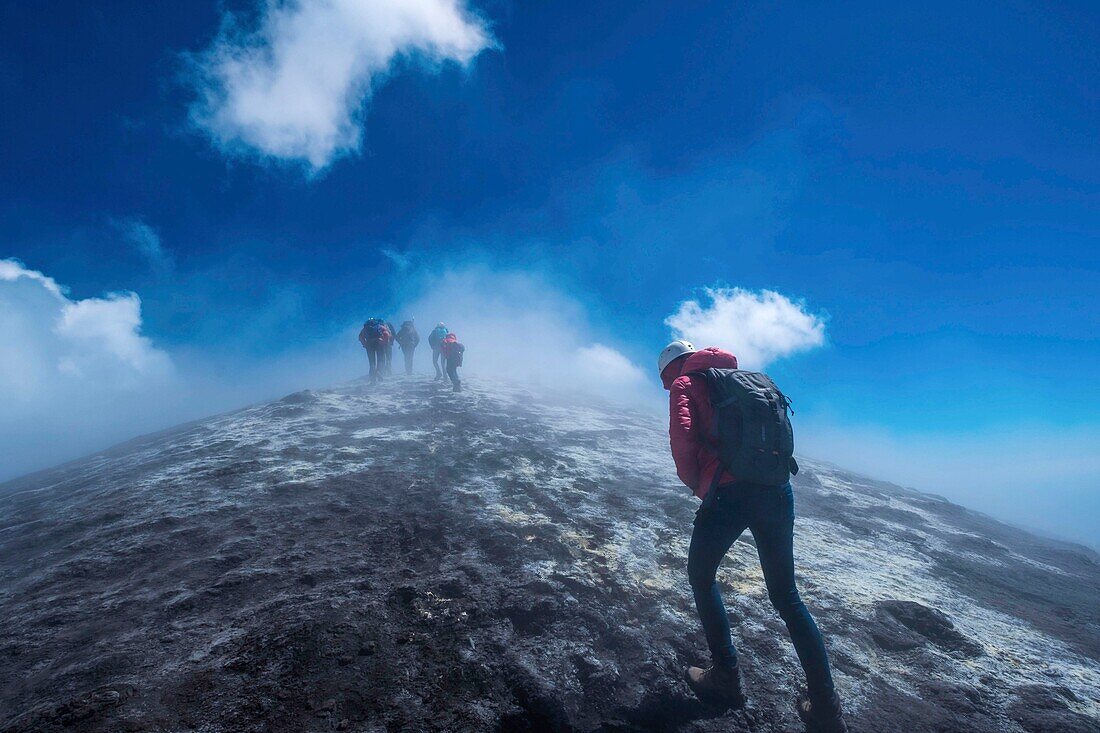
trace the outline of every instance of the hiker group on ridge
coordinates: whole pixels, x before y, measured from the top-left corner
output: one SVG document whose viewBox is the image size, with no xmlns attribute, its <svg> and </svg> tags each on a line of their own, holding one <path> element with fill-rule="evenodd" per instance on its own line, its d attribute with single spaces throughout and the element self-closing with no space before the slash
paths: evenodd
<svg viewBox="0 0 1100 733">
<path fill-rule="evenodd" d="M 413 372 L 413 357 L 420 340 L 414 320 L 410 319 L 403 322 L 400 330 L 396 330 L 391 323 L 381 318 L 370 318 L 364 324 L 357 338 L 367 353 L 369 365 L 369 380 L 371 384 L 380 383 L 384 378 L 392 375 L 392 355 L 394 342 L 401 348 L 404 358 L 405 373 L 410 376 Z M 439 322 L 427 337 L 437 378 L 449 377 L 455 392 L 461 392 L 461 382 L 456 369 L 462 365 L 465 348 L 449 330 L 443 322 Z"/>
<path fill-rule="evenodd" d="M 823 637 L 800 596 L 794 574 L 794 497 L 790 479 L 799 470 L 794 455 L 794 434 L 788 415 L 791 402 L 766 374 L 740 370 L 735 355 L 715 347 L 697 350 L 687 341 L 677 339 L 664 348 L 658 356 L 658 370 L 663 387 L 669 392 L 669 441 L 678 477 L 701 502 L 695 516 L 687 557 L 687 576 L 711 658 L 710 667 L 687 667 L 684 679 L 700 701 L 725 709 L 741 709 L 746 704 L 737 652 L 733 644 L 730 623 L 716 577 L 722 559 L 746 529 L 752 532 L 770 601 L 786 626 L 805 676 L 809 695 L 795 709 L 812 733 L 846 733 L 847 729 L 833 681 Z M 392 345 L 395 341 L 404 353 L 406 375 L 413 372 L 413 354 L 420 341 L 413 319 L 405 321 L 399 331 L 382 318 L 370 318 L 364 325 L 358 339 L 369 355 L 370 382 L 375 385 L 391 374 Z M 428 336 L 437 380 L 449 376 L 455 392 L 462 391 L 457 369 L 462 363 L 465 348 L 441 321 Z"/>
</svg>

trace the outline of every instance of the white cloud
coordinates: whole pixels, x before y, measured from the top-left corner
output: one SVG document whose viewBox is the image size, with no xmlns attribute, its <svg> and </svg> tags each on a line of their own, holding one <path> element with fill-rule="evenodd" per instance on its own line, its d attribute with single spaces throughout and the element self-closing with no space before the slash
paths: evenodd
<svg viewBox="0 0 1100 733">
<path fill-rule="evenodd" d="M 805 303 L 793 301 L 780 293 L 768 290 L 756 292 L 740 288 L 705 288 L 703 302 L 698 299 L 685 300 L 665 321 L 676 337 L 692 341 L 696 347 L 717 346 L 728 349 L 735 353 L 742 368 L 761 369 L 778 358 L 823 345 L 825 335 L 824 317 L 807 312 Z"/>
<path fill-rule="evenodd" d="M 79 364 L 94 363 L 112 370 L 116 367 L 138 376 L 154 373 L 164 368 L 168 361 L 168 356 L 154 347 L 150 340 L 140 335 L 141 321 L 141 305 L 139 297 L 135 293 L 109 294 L 106 298 L 91 298 L 63 304 L 53 332 L 63 341 L 68 352 L 65 363 L 75 367 L 75 373 L 84 373 Z"/>
<path fill-rule="evenodd" d="M 510 380 L 529 381 L 548 388 L 585 392 L 618 399 L 637 400 L 648 387 L 644 371 L 619 351 L 597 339 L 583 305 L 540 275 L 518 271 L 499 271 L 485 267 L 469 266 L 417 278 L 413 292 L 392 320 L 396 323 L 405 318 L 416 318 L 418 324 L 434 324 L 442 319 L 466 346 L 465 370 L 486 379 L 498 374 Z"/>
<path fill-rule="evenodd" d="M 60 298 L 64 297 L 62 289 L 53 279 L 37 271 L 28 270 L 16 259 L 1 259 L 0 264 L 0 281 L 13 282 L 22 277 L 38 283 L 51 294 Z"/>
<path fill-rule="evenodd" d="M 10 258 L 0 262 L 0 407 L 0 465 L 9 470 L 55 462 L 70 455 L 71 445 L 103 437 L 107 427 L 123 413 L 154 410 L 158 393 L 170 382 L 174 368 L 167 354 L 141 334 L 141 301 L 135 293 L 114 293 L 101 298 L 74 299 L 53 279 Z M 122 430 L 119 437 L 133 432 Z"/>
<path fill-rule="evenodd" d="M 5 337 L 0 343 L 0 394 L 25 401 L 47 399 L 71 386 L 83 391 L 132 386 L 167 375 L 171 369 L 170 358 L 141 334 L 141 302 L 135 293 L 112 293 L 103 298 L 72 299 L 53 279 L 12 259 L 0 260 L 0 300 Z"/>
<path fill-rule="evenodd" d="M 199 99 L 191 109 L 192 120 L 226 151 L 249 151 L 280 160 L 303 161 L 316 173 L 338 157 L 359 150 L 362 133 L 361 120 L 366 103 L 399 57 L 413 57 L 436 65 L 449 61 L 464 65 L 495 42 L 484 22 L 465 7 L 463 0 L 271 0 L 263 6 L 257 28 L 246 30 L 236 16 L 226 15 L 221 32 L 211 47 L 194 58 Z"/>
<path fill-rule="evenodd" d="M 146 260 L 155 272 L 163 274 L 171 271 L 174 267 L 173 259 L 170 253 L 164 248 L 160 237 L 156 230 L 142 220 L 137 218 L 112 219 L 112 224 L 136 249 Z"/>
<path fill-rule="evenodd" d="M 627 385 L 637 386 L 646 383 L 646 373 L 620 352 L 603 344 L 596 343 L 591 345 L 578 348 L 575 353 L 575 360 L 578 370 L 584 374 L 587 381 L 594 382 L 610 378 Z"/>
</svg>

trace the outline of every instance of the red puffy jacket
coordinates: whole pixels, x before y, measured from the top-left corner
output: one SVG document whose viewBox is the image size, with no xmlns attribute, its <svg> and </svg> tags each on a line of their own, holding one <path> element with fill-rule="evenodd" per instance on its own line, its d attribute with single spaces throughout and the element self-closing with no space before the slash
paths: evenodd
<svg viewBox="0 0 1100 733">
<path fill-rule="evenodd" d="M 679 478 L 702 500 L 713 486 L 734 481 L 734 477 L 722 468 L 713 446 L 716 441 L 716 429 L 714 411 L 710 403 L 708 386 L 704 378 L 691 376 L 690 372 L 702 371 L 708 368 L 736 369 L 738 365 L 735 355 L 712 346 L 695 353 L 683 360 L 681 369 L 661 376 L 670 394 L 670 445 Z M 713 481 L 718 471 L 722 472 L 717 484 Z"/>
<path fill-rule="evenodd" d="M 393 335 L 387 326 L 380 324 L 376 331 L 371 329 L 368 324 L 365 323 L 358 336 L 359 341 L 364 348 L 369 348 L 368 343 L 375 342 L 385 345 L 391 343 Z"/>
<path fill-rule="evenodd" d="M 443 340 L 440 346 L 441 353 L 447 364 L 452 364 L 456 367 L 461 366 L 463 362 L 463 354 L 466 347 L 457 341 L 457 336 L 453 333 L 449 333 Z"/>
</svg>

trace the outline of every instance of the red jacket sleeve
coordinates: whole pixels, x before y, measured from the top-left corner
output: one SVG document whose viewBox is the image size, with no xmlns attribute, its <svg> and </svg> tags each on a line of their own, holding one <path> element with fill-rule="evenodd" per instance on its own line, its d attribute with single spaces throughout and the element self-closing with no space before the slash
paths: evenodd
<svg viewBox="0 0 1100 733">
<path fill-rule="evenodd" d="M 692 400 L 687 390 L 690 380 L 683 378 L 675 380 L 670 390 L 670 425 L 669 430 L 671 450 L 679 478 L 694 492 L 698 489 L 701 468 L 699 461 L 699 440 L 693 427 Z"/>
</svg>

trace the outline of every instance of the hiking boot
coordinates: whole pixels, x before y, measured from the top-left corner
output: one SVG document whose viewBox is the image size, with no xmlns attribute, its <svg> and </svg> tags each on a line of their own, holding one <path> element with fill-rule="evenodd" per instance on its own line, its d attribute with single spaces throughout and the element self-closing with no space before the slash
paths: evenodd
<svg viewBox="0 0 1100 733">
<path fill-rule="evenodd" d="M 727 667 L 713 666 L 706 669 L 692 666 L 687 668 L 685 675 L 686 682 L 698 698 L 705 703 L 724 709 L 742 709 L 745 705 L 745 697 L 743 693 L 739 667 Z"/>
<path fill-rule="evenodd" d="M 798 703 L 797 712 L 810 733 L 847 733 L 848 729 L 843 719 L 839 699 L 834 693 L 828 709 L 819 710 L 808 700 L 803 700 Z"/>
</svg>

